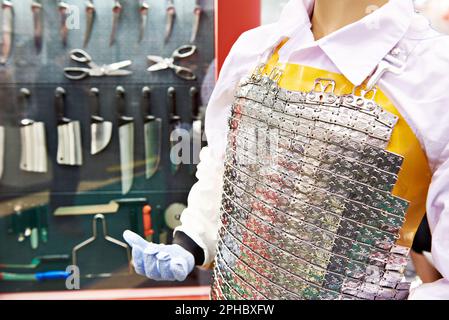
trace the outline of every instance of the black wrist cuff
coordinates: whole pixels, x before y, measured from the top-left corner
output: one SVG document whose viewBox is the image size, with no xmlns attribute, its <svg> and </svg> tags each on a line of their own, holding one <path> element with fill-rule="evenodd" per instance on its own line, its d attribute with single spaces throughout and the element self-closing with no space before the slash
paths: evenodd
<svg viewBox="0 0 449 320">
<path fill-rule="evenodd" d="M 183 232 L 181 231 L 177 231 L 174 236 L 173 243 L 179 245 L 189 252 L 194 256 L 196 265 L 203 265 L 204 263 L 205 256 L 204 255 L 204 250 L 200 247 L 188 236 Z"/>
</svg>

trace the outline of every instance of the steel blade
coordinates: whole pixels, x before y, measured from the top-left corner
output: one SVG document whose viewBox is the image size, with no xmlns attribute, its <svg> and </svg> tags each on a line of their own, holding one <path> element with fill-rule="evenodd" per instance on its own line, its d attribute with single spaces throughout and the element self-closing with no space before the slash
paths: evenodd
<svg viewBox="0 0 449 320">
<path fill-rule="evenodd" d="M 42 5 L 41 3 L 37 1 L 33 1 L 31 5 L 33 16 L 34 36 L 34 40 L 37 53 L 40 53 L 42 48 L 42 44 L 43 26 L 42 21 L 43 17 L 42 12 Z"/>
<path fill-rule="evenodd" d="M 0 64 L 5 65 L 10 55 L 11 51 L 12 44 L 13 30 L 14 18 L 13 5 L 11 1 L 3 1 L 2 4 L 2 46 L 1 51 Z"/>
<path fill-rule="evenodd" d="M 70 123 L 64 124 L 58 126 L 58 141 L 57 162 L 63 165 L 78 166 L 82 165 L 81 135 L 80 129 L 80 125 L 79 121 L 71 121 Z"/>
<path fill-rule="evenodd" d="M 162 123 L 161 119 L 155 119 L 155 120 L 148 122 L 144 125 L 145 149 L 146 178 L 149 179 L 157 172 L 160 163 L 161 151 L 162 127 Z"/>
<path fill-rule="evenodd" d="M 85 31 L 83 47 L 87 47 L 88 44 L 91 36 L 92 31 L 95 18 L 95 7 L 92 1 L 88 1 L 86 5 L 86 31 Z"/>
<path fill-rule="evenodd" d="M 73 121 L 69 124 L 72 126 L 72 130 L 74 138 L 73 140 L 74 142 L 74 148 L 73 146 L 74 154 L 74 165 L 81 166 L 82 164 L 82 150 L 81 133 L 80 122 L 78 121 Z"/>
<path fill-rule="evenodd" d="M 165 36 L 164 41 L 167 42 L 171 35 L 176 14 L 176 10 L 174 4 L 172 0 L 168 0 L 167 13 L 166 21 Z"/>
<path fill-rule="evenodd" d="M 192 43 L 194 43 L 196 40 L 199 29 L 201 19 L 202 11 L 202 7 L 200 6 L 198 0 L 194 10 L 194 20 L 192 28 L 192 33 L 190 41 Z"/>
<path fill-rule="evenodd" d="M 149 5 L 145 2 L 143 0 L 140 7 L 140 26 L 139 39 L 139 43 L 142 42 L 142 41 L 144 37 L 147 24 L 148 18 Z"/>
<path fill-rule="evenodd" d="M 115 42 L 116 38 L 116 34 L 118 29 L 119 20 L 121 15 L 122 7 L 119 1 L 115 1 L 115 3 L 113 9 L 113 21 L 111 34 L 110 39 L 110 46 L 112 46 Z"/>
<path fill-rule="evenodd" d="M 65 48 L 67 45 L 68 32 L 67 21 L 69 7 L 68 4 L 63 1 L 60 1 L 58 5 L 59 12 L 60 16 L 60 34 L 63 45 Z"/>
<path fill-rule="evenodd" d="M 66 165 L 70 165 L 70 157 L 69 146 L 70 142 L 69 133 L 69 128 L 68 124 L 61 124 L 63 125 L 58 125 L 57 129 L 58 135 L 57 159 L 58 164 Z"/>
<path fill-rule="evenodd" d="M 45 122 L 35 122 L 32 129 L 33 133 L 35 146 L 34 147 L 34 161 L 33 172 L 44 173 L 48 171 L 47 154 L 46 137 Z"/>
<path fill-rule="evenodd" d="M 91 154 L 94 155 L 99 153 L 105 149 L 111 140 L 113 127 L 112 122 L 106 121 L 98 123 L 91 123 Z"/>
<path fill-rule="evenodd" d="M 29 124 L 25 125 L 20 128 L 21 146 L 21 151 L 20 168 L 24 171 L 28 171 L 32 172 L 34 165 L 33 160 L 34 148 L 33 129 L 32 131 L 33 122 L 30 120 Z M 27 120 L 22 120 L 22 122 L 27 121 Z"/>
<path fill-rule="evenodd" d="M 131 189 L 133 181 L 134 157 L 134 123 L 128 123 L 119 127 L 120 158 L 120 162 L 122 183 L 122 194 L 124 195 L 128 193 Z"/>
<path fill-rule="evenodd" d="M 0 180 L 3 174 L 4 164 L 4 157 L 5 139 L 5 128 L 2 126 L 0 126 Z"/>
</svg>

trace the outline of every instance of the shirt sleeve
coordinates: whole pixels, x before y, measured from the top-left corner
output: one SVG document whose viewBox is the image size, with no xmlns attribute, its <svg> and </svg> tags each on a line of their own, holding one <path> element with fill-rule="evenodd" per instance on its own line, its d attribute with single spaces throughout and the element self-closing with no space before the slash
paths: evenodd
<svg viewBox="0 0 449 320">
<path fill-rule="evenodd" d="M 175 236 L 178 231 L 183 232 L 204 250 L 204 265 L 208 265 L 214 259 L 220 222 L 219 216 L 223 181 L 225 148 L 227 143 L 228 121 L 234 96 L 234 92 L 240 79 L 244 74 L 242 67 L 244 63 L 235 64 L 240 38 L 234 45 L 224 63 L 214 90 L 206 110 L 205 131 L 209 145 L 200 151 L 200 161 L 197 167 L 196 176 L 198 180 L 191 189 L 188 198 L 188 205 L 181 215 L 181 226 L 175 229 Z"/>
<path fill-rule="evenodd" d="M 432 234 L 432 245 L 431 252 L 434 265 L 444 278 L 433 283 L 421 285 L 410 293 L 410 299 L 449 299 L 449 145 L 446 145 L 439 158 L 439 163 L 434 171 L 428 194 L 427 203 L 427 213 L 429 224 Z"/>
</svg>

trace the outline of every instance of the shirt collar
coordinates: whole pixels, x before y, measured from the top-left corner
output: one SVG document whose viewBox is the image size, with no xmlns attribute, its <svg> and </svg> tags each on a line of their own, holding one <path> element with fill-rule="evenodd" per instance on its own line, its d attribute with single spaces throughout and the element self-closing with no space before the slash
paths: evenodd
<svg viewBox="0 0 449 320">
<path fill-rule="evenodd" d="M 410 26 L 414 12 L 413 0 L 391 0 L 383 6 L 364 18 L 340 29 L 315 42 L 311 33 L 311 23 L 310 18 L 314 5 L 314 0 L 290 0 L 282 12 L 280 20 L 275 25 L 276 30 L 274 42 L 286 37 L 304 37 L 304 46 L 317 45 L 323 50 L 341 72 L 355 85 L 361 84 L 374 70 L 380 62 L 400 41 L 405 35 Z"/>
</svg>

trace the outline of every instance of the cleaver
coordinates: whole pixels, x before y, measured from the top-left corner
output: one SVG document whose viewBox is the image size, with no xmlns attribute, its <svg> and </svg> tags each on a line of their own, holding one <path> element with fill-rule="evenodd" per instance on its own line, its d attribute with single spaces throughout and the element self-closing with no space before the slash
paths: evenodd
<svg viewBox="0 0 449 320">
<path fill-rule="evenodd" d="M 45 123 L 32 120 L 29 115 L 31 110 L 30 105 L 30 100 L 31 92 L 26 88 L 22 88 L 20 91 L 20 99 L 22 103 L 24 117 L 20 122 L 21 151 L 20 164 L 20 169 L 24 171 L 31 172 L 43 173 L 47 172 L 47 155 L 46 138 Z"/>
<path fill-rule="evenodd" d="M 99 91 L 98 88 L 93 88 L 90 90 L 91 100 L 91 108 L 92 112 L 91 119 L 91 155 L 97 154 L 104 150 L 110 142 L 112 135 L 112 122 L 106 121 L 100 115 Z"/>
<path fill-rule="evenodd" d="M 152 112 L 151 101 L 151 89 L 148 87 L 144 87 L 142 90 L 144 129 L 145 153 L 145 165 L 146 179 L 150 179 L 157 171 L 159 166 L 161 154 L 161 144 L 162 124 L 162 120 L 154 116 Z"/>
<path fill-rule="evenodd" d="M 126 115 L 125 89 L 121 86 L 116 87 L 116 92 L 118 115 L 120 153 L 120 161 L 122 185 L 122 194 L 124 195 L 128 193 L 131 189 L 133 181 L 134 159 L 134 118 Z"/>
<path fill-rule="evenodd" d="M 81 137 L 80 122 L 69 119 L 65 115 L 65 96 L 66 94 L 64 88 L 58 87 L 55 92 L 55 105 L 58 125 L 57 126 L 58 139 L 57 156 L 57 163 L 62 165 L 77 166 L 82 166 L 82 160 Z"/>
</svg>

